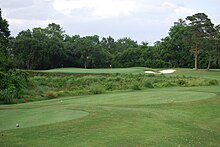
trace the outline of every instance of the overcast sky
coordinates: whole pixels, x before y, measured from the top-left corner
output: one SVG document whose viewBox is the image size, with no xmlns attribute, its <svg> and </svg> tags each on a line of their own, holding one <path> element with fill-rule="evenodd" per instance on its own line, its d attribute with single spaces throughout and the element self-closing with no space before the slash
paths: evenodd
<svg viewBox="0 0 220 147">
<path fill-rule="evenodd" d="M 220 24 L 220 0 L 0 0 L 0 7 L 2 10 L 2 15 L 9 23 L 11 34 L 15 37 L 20 31 L 34 28 L 35 27 L 45 27 L 50 23 L 54 22 L 60 24 L 63 29 L 65 30 L 68 35 L 72 35 L 79 34 L 80 36 L 93 35 L 98 35 L 101 37 L 111 36 L 116 39 L 124 37 L 129 37 L 139 42 L 146 41 L 152 44 L 156 41 L 158 41 L 166 36 L 170 28 L 174 22 L 181 18 L 185 19 L 187 16 L 202 12 L 202 13 L 206 13 L 215 25 Z"/>
</svg>

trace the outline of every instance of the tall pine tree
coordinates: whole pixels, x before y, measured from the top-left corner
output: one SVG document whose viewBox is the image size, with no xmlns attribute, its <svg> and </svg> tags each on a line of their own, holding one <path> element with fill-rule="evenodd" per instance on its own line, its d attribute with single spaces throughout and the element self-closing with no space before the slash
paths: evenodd
<svg viewBox="0 0 220 147">
<path fill-rule="evenodd" d="M 8 53 L 9 47 L 9 39 L 10 35 L 9 26 L 8 22 L 4 19 L 2 18 L 1 7 L 0 10 L 0 70 L 7 70 L 11 68 L 11 63 L 9 62 L 11 62 L 9 58 L 10 58 L 9 51 Z"/>
</svg>

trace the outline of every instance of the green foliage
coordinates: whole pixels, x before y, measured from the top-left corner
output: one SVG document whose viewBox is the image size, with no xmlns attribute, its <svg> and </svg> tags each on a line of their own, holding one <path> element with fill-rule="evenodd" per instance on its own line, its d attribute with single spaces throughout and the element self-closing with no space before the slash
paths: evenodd
<svg viewBox="0 0 220 147">
<path fill-rule="evenodd" d="M 141 89 L 138 83 L 134 83 L 131 87 L 132 90 L 141 90 Z"/>
<path fill-rule="evenodd" d="M 8 22 L 4 19 L 2 18 L 1 13 L 1 8 L 0 11 L 0 104 L 4 104 L 15 103 L 22 97 L 22 91 L 24 88 L 27 82 L 27 76 L 25 72 L 18 71 L 14 70 L 14 56 L 12 46 L 13 42 L 13 38 L 10 38 L 10 34 Z"/>
<path fill-rule="evenodd" d="M 104 93 L 105 90 L 104 89 L 102 86 L 103 85 L 91 85 L 93 86 L 89 87 L 89 92 L 92 94 L 100 94 Z"/>
<path fill-rule="evenodd" d="M 150 46 L 146 43 L 139 44 L 135 41 L 127 37 L 121 38 L 115 41 L 111 36 L 100 39 L 98 35 L 88 36 L 82 37 L 78 35 L 70 36 L 64 34 L 64 31 L 60 25 L 53 23 L 49 24 L 47 28 L 34 28 L 31 30 L 21 31 L 15 39 L 12 50 L 14 56 L 17 61 L 18 67 L 30 69 L 45 69 L 63 67 L 99 68 L 108 67 L 136 67 L 165 68 L 176 67 L 183 68 L 192 68 L 194 63 L 200 65 L 200 68 L 205 68 L 209 69 L 211 67 L 218 68 L 220 64 L 216 62 L 219 61 L 219 31 L 218 26 L 214 27 L 207 15 L 203 13 L 199 13 L 185 18 L 191 22 L 188 25 L 185 20 L 181 19 L 170 28 L 169 35 L 161 40 L 156 42 L 154 46 Z"/>
<path fill-rule="evenodd" d="M 151 81 L 150 80 L 146 80 L 144 83 L 144 87 L 149 88 L 154 88 L 154 87 Z"/>
<path fill-rule="evenodd" d="M 82 37 L 78 35 L 71 36 L 67 35 L 63 29 L 59 24 L 51 23 L 45 28 L 35 28 L 22 31 L 14 38 L 10 38 L 10 34 L 8 22 L 2 18 L 0 9 L 0 56 L 0 70 L 8 70 L 13 67 L 15 62 L 17 67 L 28 69 L 46 69 L 62 67 L 98 68 L 109 67 L 144 67 L 159 68 L 180 67 L 192 68 L 195 59 L 195 69 L 198 69 L 197 64 L 199 64 L 201 68 L 207 67 L 208 71 L 210 67 L 219 68 L 219 60 L 220 56 L 219 51 L 220 25 L 214 26 L 206 14 L 200 13 L 195 14 L 186 18 L 191 23 L 187 24 L 185 20 L 181 19 L 170 28 L 169 35 L 161 40 L 156 42 L 154 46 L 149 46 L 148 42 L 143 42 L 140 44 L 128 37 L 120 38 L 116 40 L 110 36 L 109 37 L 100 39 L 98 35 L 88 36 Z"/>
<path fill-rule="evenodd" d="M 57 98 L 58 95 L 54 92 L 46 92 L 45 96 L 50 99 L 55 98 Z"/>
<path fill-rule="evenodd" d="M 10 104 L 17 103 L 17 100 L 20 95 L 19 94 L 18 92 L 17 94 L 17 90 L 16 92 L 14 87 L 10 87 L 10 89 L 1 90 L 0 93 L 0 104 Z"/>
<path fill-rule="evenodd" d="M 20 68 L 33 69 L 45 69 L 50 68 L 61 67 L 63 60 L 61 60 L 66 58 L 66 55 L 64 49 L 64 41 L 63 43 L 64 35 L 62 29 L 59 25 L 52 23 L 53 24 L 49 24 L 47 28 L 41 29 L 43 28 L 35 28 L 31 30 L 21 31 L 15 39 L 14 45 L 13 47 L 13 51 L 15 58 L 19 61 L 18 63 Z"/>
<path fill-rule="evenodd" d="M 9 25 L 7 21 L 8 20 L 3 19 L 1 13 L 1 7 L 0 9 L 0 71 L 7 71 L 14 68 L 14 63 L 12 62 L 14 62 L 12 57 L 12 53 L 11 44 L 13 44 L 13 38 L 10 37 L 10 34 Z"/>
<path fill-rule="evenodd" d="M 187 84 L 185 80 L 179 79 L 177 82 L 178 85 L 183 86 Z"/>
<path fill-rule="evenodd" d="M 216 80 L 210 80 L 208 81 L 209 85 L 211 85 L 215 86 L 219 84 L 220 83 Z"/>
<path fill-rule="evenodd" d="M 22 93 L 23 91 L 26 87 L 28 83 L 27 75 L 28 74 L 22 71 L 11 70 L 7 72 L 0 72 L 0 82 L 1 80 L 0 89 L 0 103 L 15 103 L 17 100 L 22 98 Z"/>
</svg>

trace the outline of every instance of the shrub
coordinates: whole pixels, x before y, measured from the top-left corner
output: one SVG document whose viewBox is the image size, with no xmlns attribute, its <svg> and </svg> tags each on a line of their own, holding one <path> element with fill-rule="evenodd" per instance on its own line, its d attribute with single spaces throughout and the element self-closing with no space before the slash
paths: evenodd
<svg viewBox="0 0 220 147">
<path fill-rule="evenodd" d="M 58 95 L 56 93 L 52 92 L 48 92 L 44 95 L 48 98 L 51 99 L 53 98 L 57 98 Z"/>
<path fill-rule="evenodd" d="M 181 80 L 177 80 L 177 84 L 181 86 L 183 86 L 187 84 L 188 83 L 184 80 L 180 79 Z"/>
<path fill-rule="evenodd" d="M 132 85 L 131 88 L 133 90 L 141 90 L 140 86 L 136 83 Z"/>
<path fill-rule="evenodd" d="M 106 90 L 114 90 L 114 87 L 113 82 L 107 82 L 105 85 Z"/>
<path fill-rule="evenodd" d="M 0 82 L 1 80 L 0 87 L 0 103 L 5 103 L 9 104 L 10 103 L 14 103 L 18 101 L 16 100 L 22 98 L 22 96 L 23 88 L 24 90 L 26 86 L 27 87 L 28 80 L 27 79 L 27 73 L 21 71 L 11 70 L 10 70 L 6 72 L 0 72 Z"/>
<path fill-rule="evenodd" d="M 94 85 L 90 87 L 89 92 L 93 94 L 100 94 L 104 93 L 104 90 L 102 86 L 98 85 Z"/>
<path fill-rule="evenodd" d="M 170 82 L 168 81 L 163 83 L 162 82 L 162 87 L 170 87 L 174 85 Z"/>
<path fill-rule="evenodd" d="M 20 98 L 19 94 L 15 91 L 12 91 L 8 89 L 4 89 L 6 90 L 1 90 L 0 93 L 0 103 L 3 104 L 8 104 L 17 103 L 18 98 Z"/>
<path fill-rule="evenodd" d="M 144 87 L 149 88 L 154 88 L 154 87 L 150 81 L 145 81 L 144 83 Z"/>
<path fill-rule="evenodd" d="M 156 77 L 156 75 L 154 74 L 146 74 L 145 77 Z"/>
<path fill-rule="evenodd" d="M 217 80 L 210 80 L 209 83 L 209 85 L 213 85 L 214 86 L 219 84 Z"/>
</svg>

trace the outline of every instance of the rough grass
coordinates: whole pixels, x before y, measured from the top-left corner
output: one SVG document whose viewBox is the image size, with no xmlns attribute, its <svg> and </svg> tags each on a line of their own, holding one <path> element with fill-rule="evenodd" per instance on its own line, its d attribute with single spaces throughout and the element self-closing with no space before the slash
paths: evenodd
<svg viewBox="0 0 220 147">
<path fill-rule="evenodd" d="M 25 97 L 32 101 L 36 101 L 40 99 L 51 99 L 66 96 L 86 95 L 107 93 L 116 91 L 141 90 L 149 88 L 154 88 L 175 87 L 180 86 L 180 87 L 203 86 L 218 85 L 218 81 L 216 80 L 194 77 L 195 78 L 190 77 L 178 76 L 150 75 L 142 74 L 113 74 L 108 76 L 104 75 L 89 75 L 77 76 L 73 75 L 59 76 L 49 75 L 39 76 L 34 76 L 30 78 L 32 85 L 27 89 L 25 93 Z"/>
<path fill-rule="evenodd" d="M 0 122 L 1 126 L 0 133 L 0 146 L 77 146 L 81 147 L 90 146 L 147 146 L 175 147 L 180 146 L 218 147 L 220 143 L 220 90 L 220 86 L 215 86 L 174 87 L 160 88 L 148 88 L 143 90 L 118 92 L 97 95 L 73 96 L 49 100 L 16 105 L 8 105 L 0 106 Z M 192 72 L 192 77 L 198 77 L 202 76 L 203 78 L 220 80 L 218 72 L 214 71 L 209 72 L 201 71 L 196 72 L 189 70 L 183 70 L 173 76 L 181 76 L 191 77 L 190 72 Z M 25 126 L 18 128 L 14 127 L 18 120 L 26 122 Z M 48 120 L 48 123 L 40 124 L 44 119 Z M 33 116 L 39 116 L 39 119 L 34 120 Z M 150 86 L 143 82 L 143 86 Z M 71 118 L 66 120 L 62 117 Z M 81 116 L 78 118 L 73 116 Z M 9 126 L 13 123 L 13 127 Z M 61 120 L 56 122 L 55 120 Z"/>
</svg>

